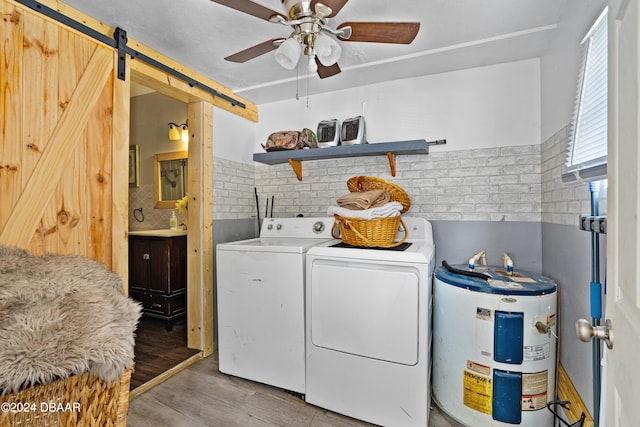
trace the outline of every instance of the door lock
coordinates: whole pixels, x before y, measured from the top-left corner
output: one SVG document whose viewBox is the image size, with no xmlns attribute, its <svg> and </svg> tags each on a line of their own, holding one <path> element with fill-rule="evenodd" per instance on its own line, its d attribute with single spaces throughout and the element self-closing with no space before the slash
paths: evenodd
<svg viewBox="0 0 640 427">
<path fill-rule="evenodd" d="M 576 322 L 576 332 L 579 339 L 584 342 L 589 342 L 594 338 L 604 340 L 609 350 L 613 348 L 613 336 L 611 324 L 611 320 L 607 319 L 604 326 L 592 326 L 588 320 L 580 319 Z"/>
</svg>

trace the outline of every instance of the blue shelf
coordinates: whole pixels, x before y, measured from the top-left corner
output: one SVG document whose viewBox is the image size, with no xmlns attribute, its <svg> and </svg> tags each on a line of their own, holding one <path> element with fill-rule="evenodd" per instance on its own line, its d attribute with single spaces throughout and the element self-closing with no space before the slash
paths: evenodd
<svg viewBox="0 0 640 427">
<path fill-rule="evenodd" d="M 424 140 L 415 140 L 368 144 L 348 145 L 344 145 L 332 147 L 296 150 L 276 151 L 261 153 L 254 153 L 253 158 L 254 161 L 270 165 L 286 163 L 290 160 L 303 161 L 365 156 L 374 156 L 385 155 L 390 152 L 395 155 L 400 154 L 428 154 L 430 143 Z"/>
<path fill-rule="evenodd" d="M 395 155 L 402 154 L 428 154 L 429 150 L 429 145 L 437 145 L 446 144 L 446 140 L 440 140 L 429 142 L 423 139 L 421 140 L 412 140 L 383 143 L 348 145 L 344 145 L 332 147 L 295 150 L 290 150 L 276 151 L 261 153 L 254 153 L 253 158 L 254 161 L 270 165 L 285 163 L 289 163 L 293 169 L 299 181 L 302 181 L 302 161 L 342 158 L 353 157 L 386 155 L 388 159 L 392 176 L 396 176 L 395 159 Z"/>
</svg>

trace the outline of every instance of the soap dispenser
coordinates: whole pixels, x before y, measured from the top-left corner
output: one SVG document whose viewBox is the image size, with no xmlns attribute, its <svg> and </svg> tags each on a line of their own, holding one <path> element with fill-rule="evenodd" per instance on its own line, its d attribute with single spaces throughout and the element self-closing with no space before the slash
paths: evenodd
<svg viewBox="0 0 640 427">
<path fill-rule="evenodd" d="M 176 211 L 172 211 L 169 221 L 169 229 L 172 230 L 176 230 L 177 228 L 177 218 L 175 212 Z"/>
</svg>

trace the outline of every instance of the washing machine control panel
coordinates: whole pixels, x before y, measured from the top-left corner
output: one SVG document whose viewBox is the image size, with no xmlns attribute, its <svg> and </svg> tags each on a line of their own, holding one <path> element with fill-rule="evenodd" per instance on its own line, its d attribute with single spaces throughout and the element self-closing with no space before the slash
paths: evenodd
<svg viewBox="0 0 640 427">
<path fill-rule="evenodd" d="M 295 218 L 266 218 L 263 222 L 260 237 L 297 238 L 307 238 L 305 237 L 315 238 L 322 237 L 331 239 L 331 225 L 334 221 L 333 217 L 297 217 Z"/>
</svg>

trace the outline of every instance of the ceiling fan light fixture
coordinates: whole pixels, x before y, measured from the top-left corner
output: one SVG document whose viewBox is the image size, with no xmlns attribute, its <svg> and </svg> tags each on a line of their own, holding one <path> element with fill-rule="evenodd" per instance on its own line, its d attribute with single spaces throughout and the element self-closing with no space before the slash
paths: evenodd
<svg viewBox="0 0 640 427">
<path fill-rule="evenodd" d="M 331 37 L 325 34 L 321 33 L 315 37 L 314 47 L 316 55 L 321 64 L 325 66 L 330 66 L 335 64 L 340 58 L 342 51 L 341 46 Z"/>
<path fill-rule="evenodd" d="M 296 39 L 292 38 L 288 38 L 279 46 L 275 53 L 275 58 L 279 65 L 288 70 L 293 70 L 296 66 L 299 60 L 302 48 L 300 44 Z"/>
</svg>

